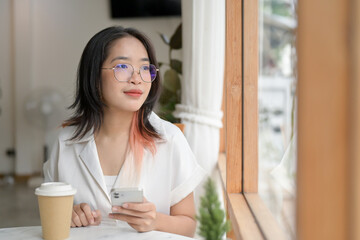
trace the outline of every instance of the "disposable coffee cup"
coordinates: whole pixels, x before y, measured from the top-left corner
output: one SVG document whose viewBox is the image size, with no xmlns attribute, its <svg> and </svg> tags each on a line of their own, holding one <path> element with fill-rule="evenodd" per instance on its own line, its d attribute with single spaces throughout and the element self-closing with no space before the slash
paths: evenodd
<svg viewBox="0 0 360 240">
<path fill-rule="evenodd" d="M 70 184 L 59 182 L 49 182 L 47 183 L 43 183 L 40 187 L 36 188 L 35 193 L 38 197 L 38 202 L 40 214 L 42 229 L 42 233 L 43 239 L 48 240 L 61 240 L 69 238 L 70 232 L 71 220 L 73 204 L 73 198 L 77 190 L 73 188 Z"/>
</svg>

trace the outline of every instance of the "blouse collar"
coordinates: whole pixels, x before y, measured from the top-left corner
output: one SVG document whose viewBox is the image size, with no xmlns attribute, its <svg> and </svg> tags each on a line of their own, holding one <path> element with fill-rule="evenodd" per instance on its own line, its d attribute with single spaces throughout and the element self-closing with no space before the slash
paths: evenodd
<svg viewBox="0 0 360 240">
<path fill-rule="evenodd" d="M 161 119 L 156 113 L 152 112 L 149 117 L 149 120 L 152 125 L 160 136 L 162 138 L 154 140 L 157 142 L 164 142 L 168 140 L 167 133 L 166 135 L 166 130 L 164 124 L 164 120 Z M 83 138 L 77 139 L 69 139 L 65 140 L 66 144 L 70 144 L 81 143 L 87 142 L 91 140 L 94 140 L 94 130 L 92 129 L 86 133 Z"/>
</svg>

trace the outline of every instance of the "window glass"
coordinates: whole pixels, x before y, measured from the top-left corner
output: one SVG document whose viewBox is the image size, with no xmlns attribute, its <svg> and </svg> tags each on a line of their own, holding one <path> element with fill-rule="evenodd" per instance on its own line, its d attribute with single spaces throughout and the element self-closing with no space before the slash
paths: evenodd
<svg viewBox="0 0 360 240">
<path fill-rule="evenodd" d="M 296 14 L 296 0 L 261 0 L 259 4 L 259 81 L 258 85 L 259 113 L 259 195 L 272 212 L 289 239 L 295 239 L 295 218 L 296 168 L 296 58 L 295 40 L 296 42 L 295 30 L 297 25 Z"/>
</svg>

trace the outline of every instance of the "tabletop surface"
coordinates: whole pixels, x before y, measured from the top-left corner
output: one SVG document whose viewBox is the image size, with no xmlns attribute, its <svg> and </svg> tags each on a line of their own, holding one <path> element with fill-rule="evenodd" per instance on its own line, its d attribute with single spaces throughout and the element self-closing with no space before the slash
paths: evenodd
<svg viewBox="0 0 360 240">
<path fill-rule="evenodd" d="M 95 239 L 100 240 L 122 239 L 131 240 L 149 240 L 153 239 L 160 240 L 189 240 L 194 239 L 178 235 L 164 232 L 154 231 L 143 233 L 139 233 L 135 230 L 128 227 L 121 226 L 99 225 L 101 226 L 96 226 L 76 228 L 71 228 L 69 240 L 75 239 L 78 240 L 91 240 Z M 0 239 L 15 240 L 42 240 L 42 233 L 41 226 L 33 226 L 31 227 L 24 227 L 4 228 L 0 229 Z"/>
</svg>

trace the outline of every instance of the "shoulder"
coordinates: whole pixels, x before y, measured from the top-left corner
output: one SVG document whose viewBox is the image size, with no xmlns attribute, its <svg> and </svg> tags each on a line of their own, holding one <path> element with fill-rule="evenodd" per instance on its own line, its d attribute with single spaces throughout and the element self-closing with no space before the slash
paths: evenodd
<svg viewBox="0 0 360 240">
<path fill-rule="evenodd" d="M 65 141 L 72 138 L 75 132 L 76 128 L 73 126 L 68 126 L 61 128 L 61 130 L 60 130 L 58 135 L 58 139 L 62 141 Z"/>
<path fill-rule="evenodd" d="M 93 134 L 89 132 L 83 138 L 79 139 L 72 139 L 76 131 L 76 126 L 67 126 L 65 127 L 64 127 L 60 130 L 58 135 L 58 139 L 60 142 L 69 143 L 69 144 L 74 143 L 80 142 L 87 141 L 93 136 Z"/>
<path fill-rule="evenodd" d="M 176 126 L 174 124 L 162 119 L 156 114 L 153 111 L 149 117 L 149 120 L 151 124 L 156 130 L 159 133 L 163 140 L 168 141 L 175 138 L 176 137 L 184 137 L 184 136 L 181 130 Z"/>
</svg>

